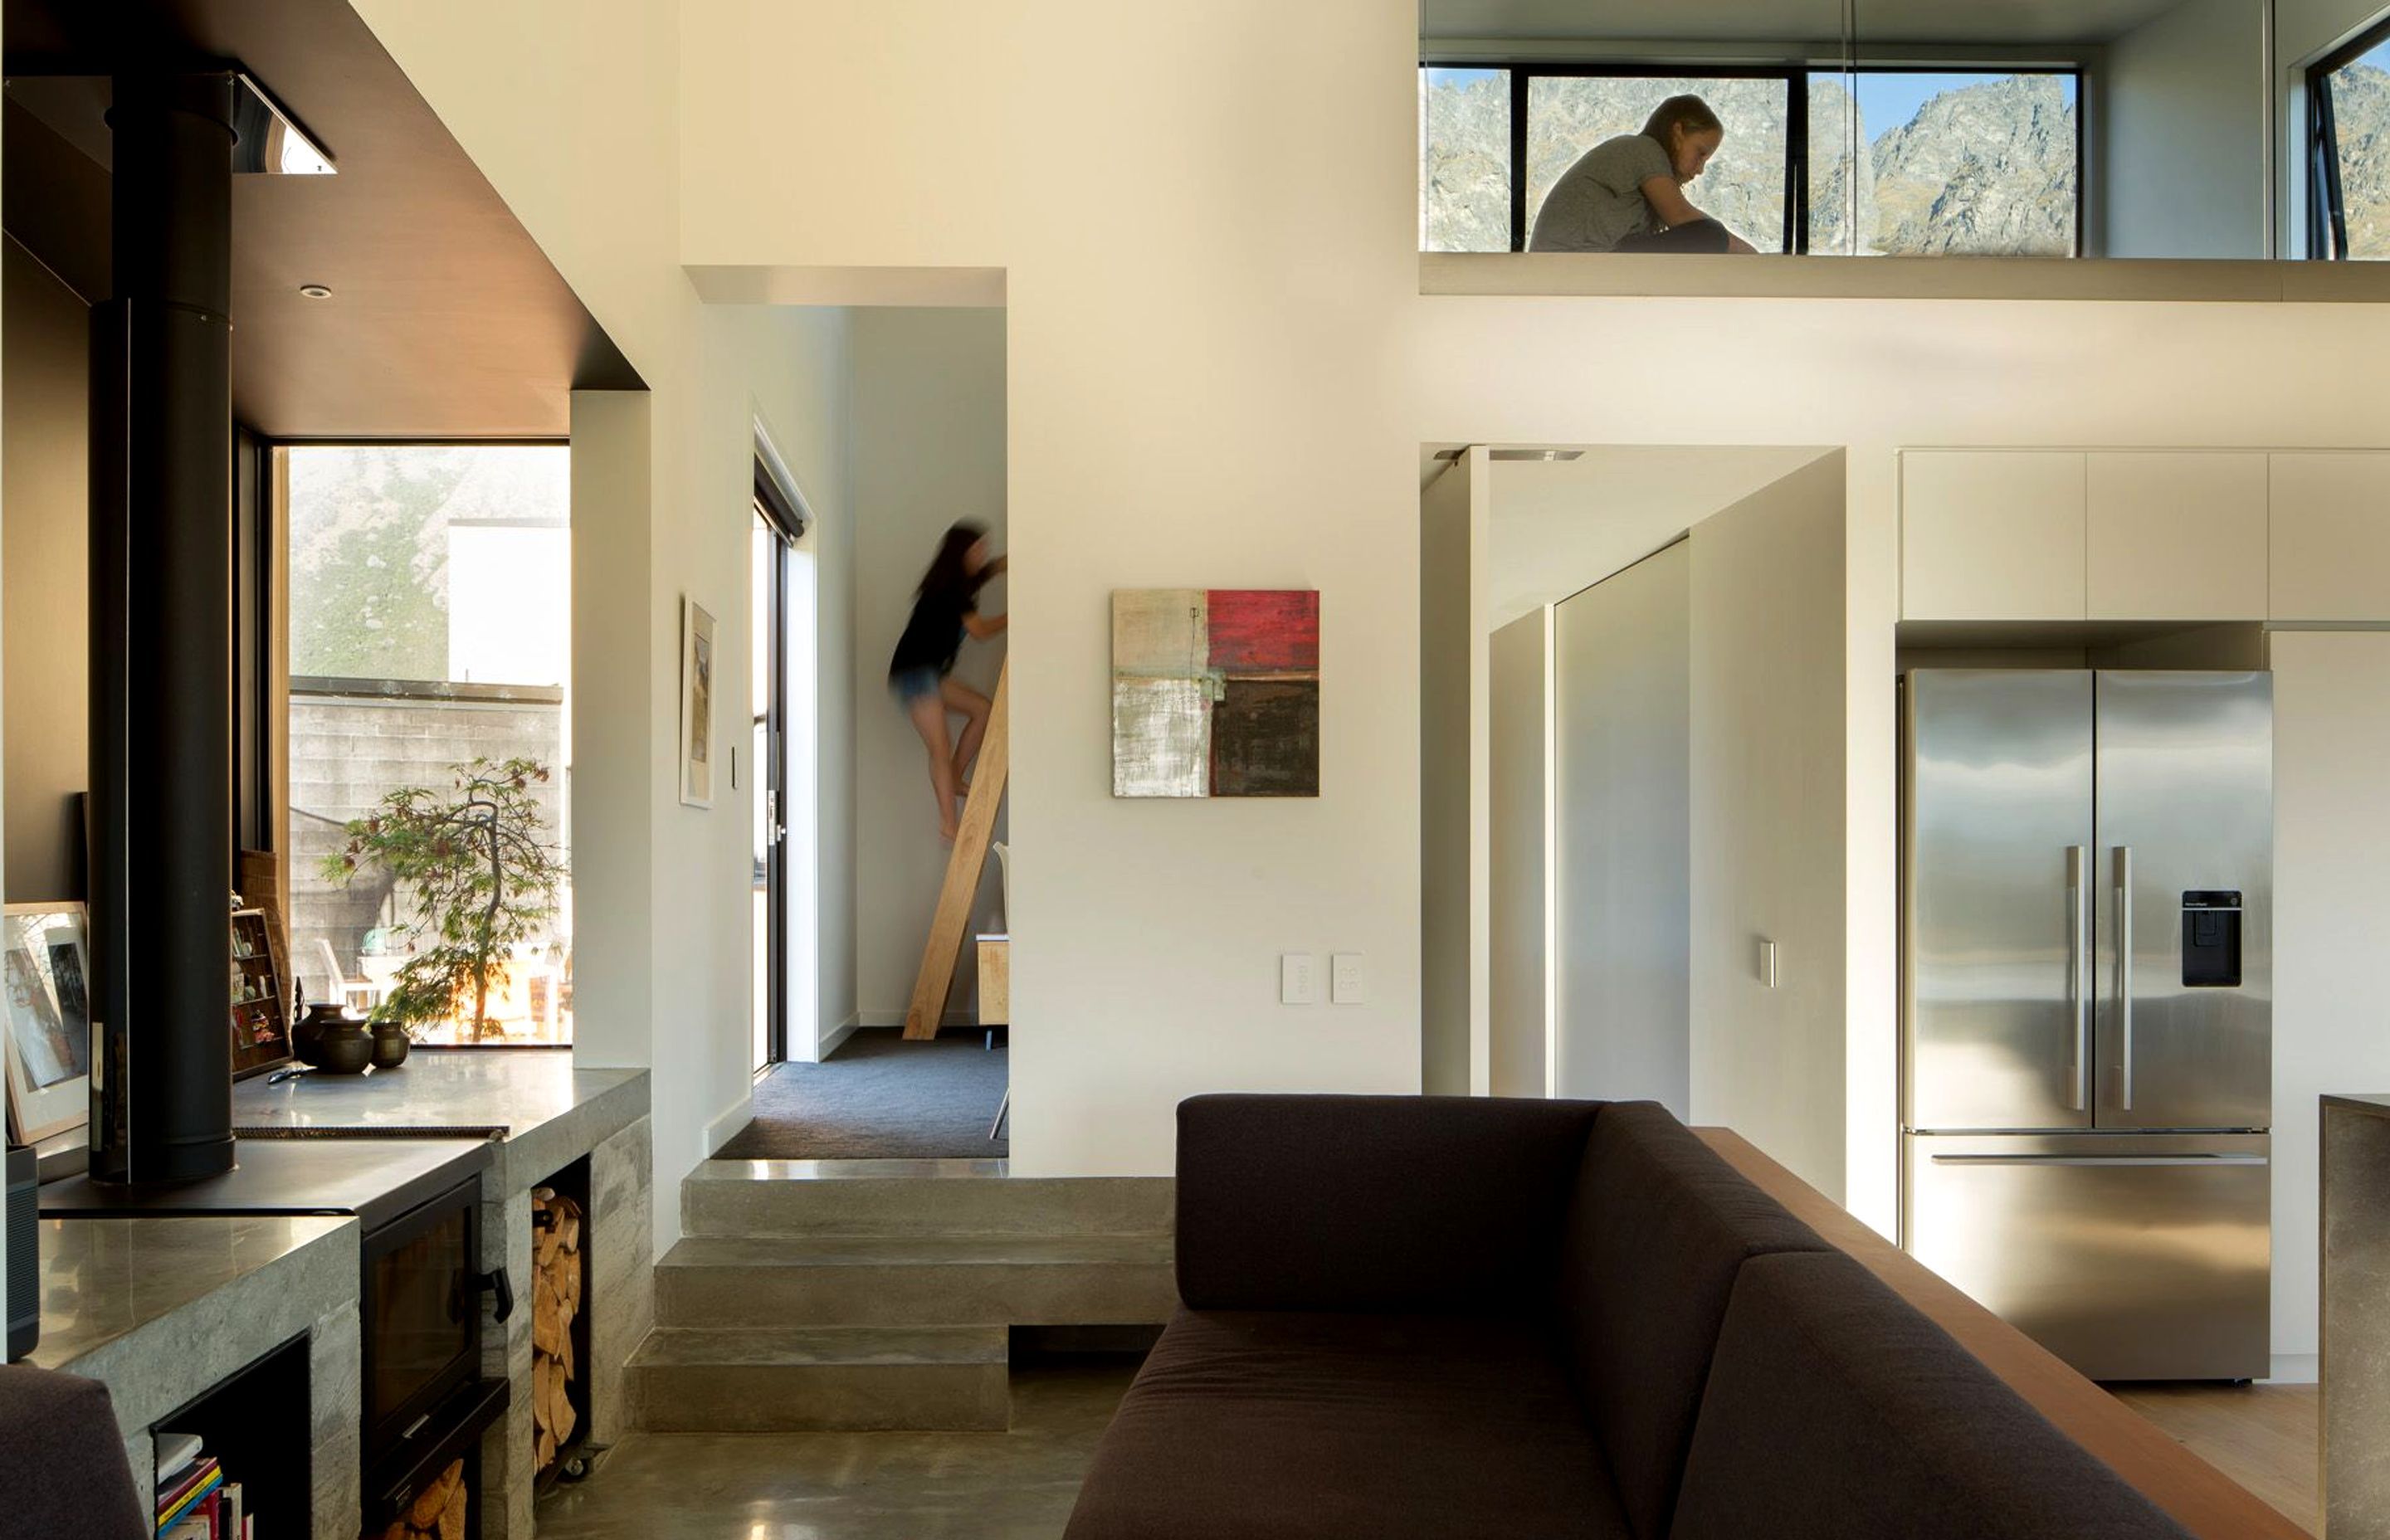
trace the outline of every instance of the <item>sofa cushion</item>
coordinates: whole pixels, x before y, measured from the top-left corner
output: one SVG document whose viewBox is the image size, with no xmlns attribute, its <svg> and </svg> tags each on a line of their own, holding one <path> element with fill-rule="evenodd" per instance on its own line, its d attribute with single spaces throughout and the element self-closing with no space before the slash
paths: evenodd
<svg viewBox="0 0 2390 1540">
<path fill-rule="evenodd" d="M 1690 1451 L 1672 1540 L 1739 1540 L 1762 1533 L 1780 1540 L 2186 1540 L 2186 1532 L 2033 1409 L 1977 1359 L 1850 1257 L 1838 1253 L 1756 1257 L 1742 1268 L 1726 1317 Z"/>
<path fill-rule="evenodd" d="M 1827 1242 L 1728 1166 L 1663 1107 L 1646 1102 L 1604 1105 L 1587 1145 L 1566 1226 L 1561 1264 L 1562 1303 L 1572 1377 L 1593 1418 L 1626 1516 L 1640 1540 L 1665 1537 L 1714 1347 L 1738 1271 L 1746 1258 L 1778 1251 L 1825 1251 Z"/>
<path fill-rule="evenodd" d="M 1368 1311 L 1545 1312 L 1549 1306 L 1561 1221 L 1598 1103 L 1450 1097 L 1215 1095 L 1189 1098 L 1177 1110 L 1177 1279 L 1181 1298 L 1190 1308 Z"/>
<path fill-rule="evenodd" d="M 39 1536 L 45 1540 L 146 1540 L 154 1529 L 138 1496 L 109 1390 L 98 1381 L 20 1364 L 0 1366 L 0 1467 L 9 1477 L 0 1487 L 0 1534 Z"/>
<path fill-rule="evenodd" d="M 1066 1534 L 1068 1540 L 1446 1540 L 1458 1535 L 1625 1539 L 1628 1534 L 1610 1497 L 1601 1462 L 1546 1330 L 1523 1320 L 1429 1315 L 1180 1311 L 1151 1353 L 1102 1440 Z"/>
</svg>

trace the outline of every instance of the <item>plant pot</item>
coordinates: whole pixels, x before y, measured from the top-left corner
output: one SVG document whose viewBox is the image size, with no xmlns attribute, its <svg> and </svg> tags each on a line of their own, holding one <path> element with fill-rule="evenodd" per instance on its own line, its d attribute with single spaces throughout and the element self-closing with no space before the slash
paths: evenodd
<svg viewBox="0 0 2390 1540">
<path fill-rule="evenodd" d="M 377 1071 L 390 1071 L 400 1067 L 407 1057 L 412 1042 L 404 1026 L 397 1022 L 385 1020 L 372 1023 L 370 1029 L 372 1044 L 371 1063 Z"/>
<path fill-rule="evenodd" d="M 305 1064 L 328 1073 L 361 1073 L 372 1060 L 375 1042 L 362 1022 L 349 1016 L 342 1007 L 321 1003 L 310 1006 L 307 1015 L 294 1028 L 292 1037 L 294 1054 Z"/>
</svg>

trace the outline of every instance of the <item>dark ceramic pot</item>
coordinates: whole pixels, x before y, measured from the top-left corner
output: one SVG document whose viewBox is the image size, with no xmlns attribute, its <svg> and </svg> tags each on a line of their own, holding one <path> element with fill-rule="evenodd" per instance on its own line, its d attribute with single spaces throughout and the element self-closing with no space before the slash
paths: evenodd
<svg viewBox="0 0 2390 1540">
<path fill-rule="evenodd" d="M 386 1020 L 372 1023 L 370 1029 L 372 1043 L 371 1063 L 377 1071 L 390 1071 L 400 1067 L 407 1057 L 412 1041 L 402 1024 Z"/>
<path fill-rule="evenodd" d="M 360 1073 L 371 1063 L 375 1045 L 364 1023 L 349 1016 L 342 1007 L 320 1003 L 313 1005 L 293 1031 L 293 1050 L 302 1061 L 327 1073 Z"/>
</svg>

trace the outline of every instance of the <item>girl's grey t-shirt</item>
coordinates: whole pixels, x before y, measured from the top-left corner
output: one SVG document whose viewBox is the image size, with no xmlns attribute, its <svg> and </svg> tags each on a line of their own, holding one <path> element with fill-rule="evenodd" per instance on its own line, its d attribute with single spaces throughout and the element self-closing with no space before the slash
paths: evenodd
<svg viewBox="0 0 2390 1540">
<path fill-rule="evenodd" d="M 1674 169 L 1658 141 L 1641 133 L 1613 137 L 1585 153 L 1561 178 L 1548 193 L 1536 222 L 1527 250 L 1537 251 L 1612 251 L 1629 235 L 1656 232 L 1662 227 L 1641 191 L 1642 183 L 1655 176 L 1674 176 Z"/>
</svg>

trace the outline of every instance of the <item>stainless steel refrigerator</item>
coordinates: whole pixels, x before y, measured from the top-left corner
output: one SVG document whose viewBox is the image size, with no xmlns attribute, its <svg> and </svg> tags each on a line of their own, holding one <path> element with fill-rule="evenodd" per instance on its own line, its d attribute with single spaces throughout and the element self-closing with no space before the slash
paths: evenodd
<svg viewBox="0 0 2390 1540">
<path fill-rule="evenodd" d="M 1921 1261 L 2094 1380 L 2255 1379 L 2268 1374 L 2272 678 L 2265 673 L 1916 670 L 1903 678 L 1903 1244 Z"/>
</svg>

